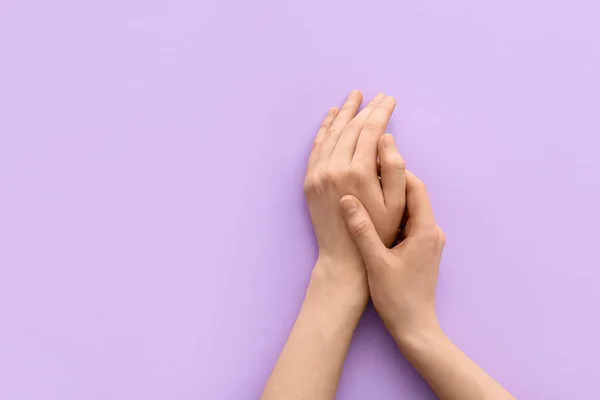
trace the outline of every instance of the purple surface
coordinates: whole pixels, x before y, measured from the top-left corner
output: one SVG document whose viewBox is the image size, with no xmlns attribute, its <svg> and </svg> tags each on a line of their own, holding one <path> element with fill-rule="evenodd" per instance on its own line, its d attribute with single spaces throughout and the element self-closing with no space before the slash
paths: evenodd
<svg viewBox="0 0 600 400">
<path fill-rule="evenodd" d="M 391 126 L 409 166 L 428 183 L 437 216 L 449 239 L 438 286 L 438 314 L 448 334 L 474 359 L 522 399 L 591 399 L 597 396 L 600 325 L 599 211 L 600 83 L 600 9 L 597 0 L 550 2 L 540 0 L 378 1 L 127 1 L 4 0 L 0 6 L 0 387 L 1 399 L 257 399 L 298 312 L 317 250 L 301 190 L 305 164 L 315 130 L 328 107 L 340 104 L 349 89 L 361 88 L 368 98 L 381 91 L 397 96 L 398 106 Z M 422 399 L 434 396 L 397 351 L 373 310 L 368 309 L 355 335 L 340 384 L 339 399 Z"/>
</svg>

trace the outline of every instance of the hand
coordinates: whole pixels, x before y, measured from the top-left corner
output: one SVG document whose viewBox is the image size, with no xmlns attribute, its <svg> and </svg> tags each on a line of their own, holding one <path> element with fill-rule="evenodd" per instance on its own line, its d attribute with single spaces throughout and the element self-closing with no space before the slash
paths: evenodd
<svg viewBox="0 0 600 400">
<path fill-rule="evenodd" d="M 369 289 L 373 303 L 388 329 L 400 345 L 403 338 L 408 335 L 418 334 L 431 330 L 435 331 L 439 329 L 434 306 L 438 269 L 445 240 L 444 234 L 435 222 L 430 202 L 423 182 L 407 170 L 406 179 L 406 198 L 408 217 L 403 233 L 404 239 L 392 249 L 388 249 L 380 239 L 368 211 L 355 196 L 346 196 L 339 202 L 345 214 L 348 227 L 361 252 L 366 265 Z"/>
<path fill-rule="evenodd" d="M 351 195 L 343 197 L 340 202 L 349 229 L 365 261 L 370 293 L 375 307 L 406 358 L 429 384 L 438 397 L 443 400 L 515 399 L 512 395 L 452 343 L 439 326 L 435 310 L 435 292 L 439 265 L 446 237 L 436 223 L 424 184 L 411 173 L 406 173 L 406 201 L 408 217 L 400 243 L 389 250 L 380 239 L 367 210 L 357 198 Z"/>
<path fill-rule="evenodd" d="M 398 232 L 405 205 L 405 171 L 403 161 L 396 149 L 391 135 L 383 135 L 396 101 L 391 97 L 379 95 L 357 114 L 362 98 L 361 92 L 353 91 L 341 109 L 332 108 L 318 131 L 309 160 L 305 182 L 305 192 L 319 247 L 319 257 L 311 278 L 303 304 L 295 324 L 264 391 L 262 399 L 321 399 L 334 398 L 346 354 L 354 331 L 368 299 L 367 277 L 361 255 L 345 224 L 339 205 L 342 196 L 350 194 L 360 197 L 373 217 L 377 231 L 385 244 L 392 244 Z M 377 156 L 381 164 L 381 181 L 378 176 Z"/>
<path fill-rule="evenodd" d="M 395 98 L 382 94 L 378 95 L 362 110 L 357 114 L 362 98 L 362 93 L 353 90 L 341 110 L 331 108 L 316 136 L 308 164 L 304 189 L 319 248 L 319 259 L 314 271 L 326 276 L 328 280 L 360 287 L 362 302 L 366 303 L 368 296 L 365 272 L 361 255 L 348 231 L 339 208 L 339 201 L 345 195 L 354 195 L 360 198 L 373 219 L 374 229 L 385 244 L 392 245 L 396 237 L 405 206 L 405 173 L 404 162 L 397 150 L 392 135 L 383 135 L 395 107 Z M 378 176 L 377 156 L 381 165 L 381 182 Z"/>
</svg>

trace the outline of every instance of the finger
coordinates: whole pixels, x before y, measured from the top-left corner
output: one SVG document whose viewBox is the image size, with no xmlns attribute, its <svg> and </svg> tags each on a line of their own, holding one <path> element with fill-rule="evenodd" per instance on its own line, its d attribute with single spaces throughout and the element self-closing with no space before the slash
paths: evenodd
<svg viewBox="0 0 600 400">
<path fill-rule="evenodd" d="M 358 139 L 353 159 L 362 162 L 366 162 L 375 165 L 375 161 L 377 154 L 377 145 L 379 139 L 384 133 L 390 118 L 394 110 L 396 103 L 394 97 L 388 96 L 375 108 L 363 125 Z"/>
<path fill-rule="evenodd" d="M 319 129 L 315 138 L 309 158 L 308 162 L 307 171 L 307 175 L 312 172 L 317 161 L 322 141 L 326 132 L 331 126 L 335 118 L 339 114 L 339 109 L 335 107 L 332 107 L 323 121 Z"/>
<path fill-rule="evenodd" d="M 362 93 L 354 89 L 349 96 L 327 131 L 325 132 L 316 165 L 323 167 L 327 164 L 344 128 L 355 116 L 362 101 Z"/>
<path fill-rule="evenodd" d="M 331 157 L 331 162 L 336 164 L 347 165 L 349 164 L 353 157 L 362 126 L 371 114 L 381 102 L 385 99 L 386 95 L 382 93 L 380 93 L 368 103 L 366 107 L 357 114 L 344 128 L 342 134 L 335 147 Z"/>
<path fill-rule="evenodd" d="M 427 230 L 436 225 L 430 201 L 426 189 L 425 184 L 410 171 L 406 171 L 406 200 L 410 226 L 410 233 Z"/>
<path fill-rule="evenodd" d="M 360 201 L 355 196 L 347 195 L 340 200 L 340 205 L 349 230 L 361 253 L 366 264 L 379 258 L 383 252 L 387 251 L 386 247 L 382 242 L 367 211 Z"/>
<path fill-rule="evenodd" d="M 398 151 L 392 134 L 385 134 L 379 140 L 378 151 L 381 168 L 381 181 L 384 200 L 386 206 L 389 210 L 401 212 L 404 208 L 405 203 L 406 183 L 406 172 L 405 163 L 402 157 Z"/>
</svg>

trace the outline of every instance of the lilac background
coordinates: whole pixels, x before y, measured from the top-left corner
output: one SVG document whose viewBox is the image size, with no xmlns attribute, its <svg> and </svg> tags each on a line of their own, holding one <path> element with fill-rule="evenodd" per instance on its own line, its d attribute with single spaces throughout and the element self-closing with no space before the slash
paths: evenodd
<svg viewBox="0 0 600 400">
<path fill-rule="evenodd" d="M 391 127 L 410 168 L 427 181 L 438 218 L 448 237 L 438 289 L 438 307 L 443 326 L 456 343 L 519 397 L 530 399 L 588 399 L 597 397 L 600 321 L 599 203 L 600 6 L 596 0 L 319 1 L 119 0 L 81 1 L 2 0 L 0 14 L 0 399 L 257 399 L 298 312 L 316 252 L 301 186 L 305 164 L 315 130 L 328 107 L 339 104 L 350 89 L 361 88 L 369 98 L 381 90 L 396 96 L 399 102 Z M 434 396 L 397 351 L 373 310 L 368 309 L 355 335 L 339 388 L 339 399 L 428 399 Z"/>
</svg>

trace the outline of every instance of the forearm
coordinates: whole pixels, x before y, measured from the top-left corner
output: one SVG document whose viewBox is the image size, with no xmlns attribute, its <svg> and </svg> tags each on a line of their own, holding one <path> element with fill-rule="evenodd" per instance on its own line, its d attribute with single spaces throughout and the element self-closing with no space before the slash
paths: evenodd
<svg viewBox="0 0 600 400">
<path fill-rule="evenodd" d="M 263 393 L 262 399 L 334 399 L 337 386 L 347 351 L 354 331 L 364 308 L 363 300 L 358 301 L 355 288 L 330 284 L 320 274 L 313 272 L 302 307 L 295 324 Z"/>
<path fill-rule="evenodd" d="M 408 360 L 428 383 L 441 400 L 450 400 L 515 399 L 512 395 L 454 345 L 438 326 L 430 329 L 422 330 L 410 334 L 402 333 L 394 335 L 401 350 Z"/>
</svg>

